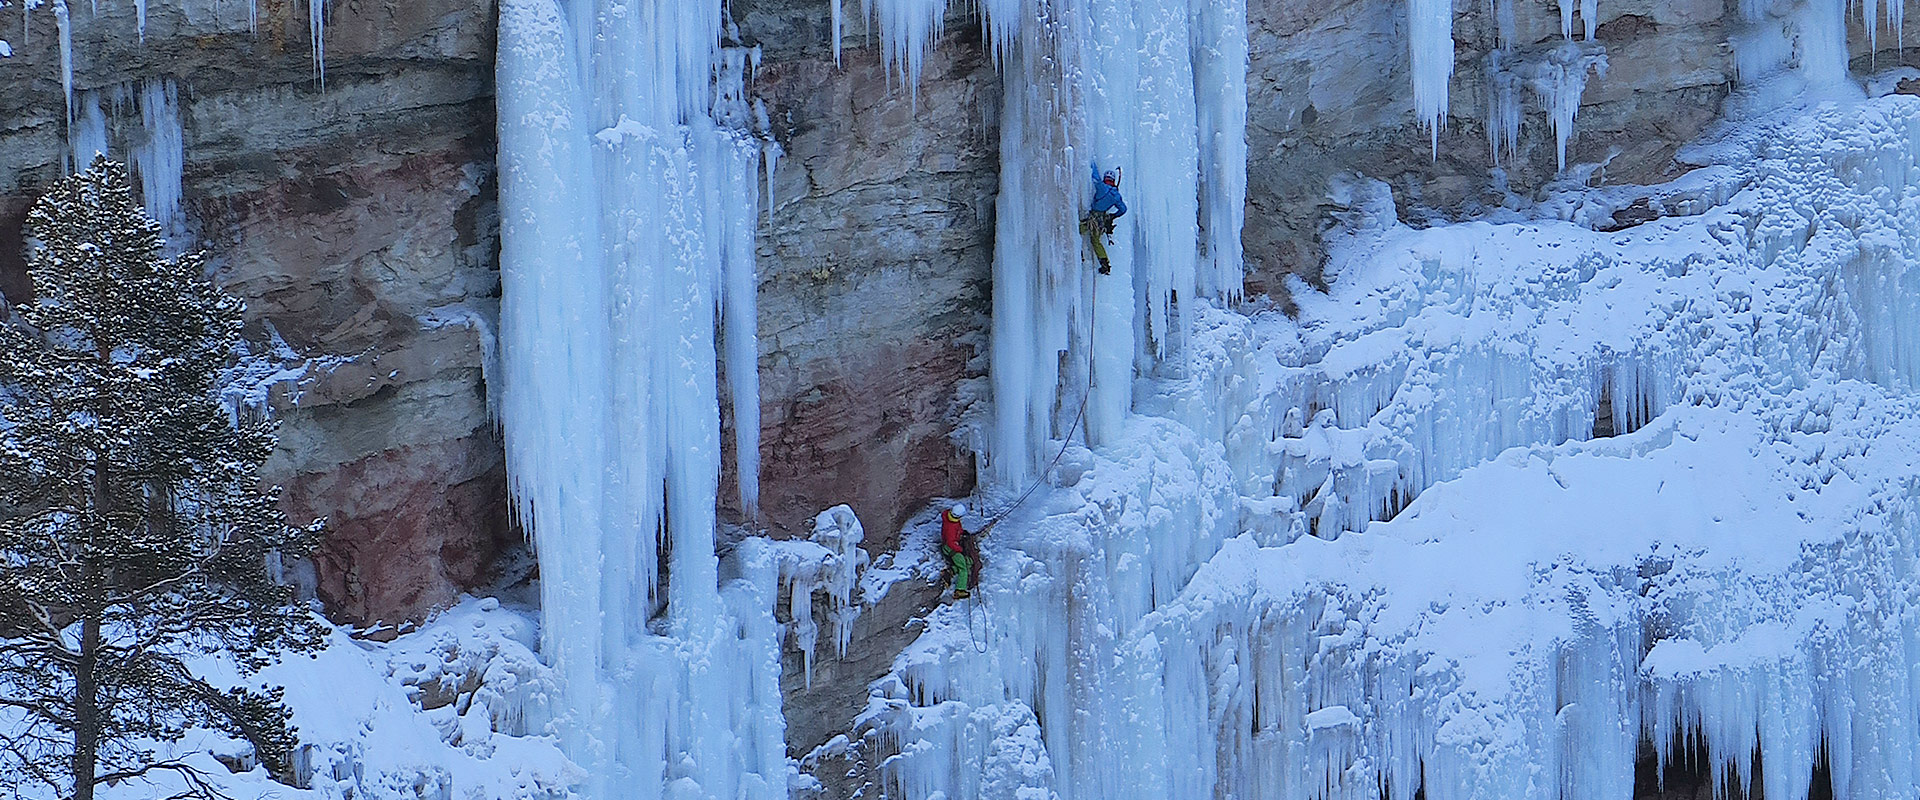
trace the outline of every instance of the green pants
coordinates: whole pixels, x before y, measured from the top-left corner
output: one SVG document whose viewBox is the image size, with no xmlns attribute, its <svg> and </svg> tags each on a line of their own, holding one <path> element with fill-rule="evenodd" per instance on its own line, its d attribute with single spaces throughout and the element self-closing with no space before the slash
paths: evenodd
<svg viewBox="0 0 1920 800">
<path fill-rule="evenodd" d="M 1104 237 L 1110 230 L 1111 222 L 1108 216 L 1099 212 L 1090 212 L 1081 222 L 1081 231 L 1089 240 L 1092 249 L 1098 261 L 1104 263 L 1108 261 L 1108 254 L 1105 246 Z"/>
<path fill-rule="evenodd" d="M 943 544 L 942 549 L 953 569 L 953 588 L 957 590 L 968 590 L 973 569 L 973 559 L 964 553 L 952 550 Z"/>
</svg>

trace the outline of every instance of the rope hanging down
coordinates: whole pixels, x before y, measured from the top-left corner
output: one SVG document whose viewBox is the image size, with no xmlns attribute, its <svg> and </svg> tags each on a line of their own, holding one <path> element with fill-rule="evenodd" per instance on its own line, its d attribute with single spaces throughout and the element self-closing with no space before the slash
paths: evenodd
<svg viewBox="0 0 1920 800">
<path fill-rule="evenodd" d="M 1045 480 L 1072 443 L 1073 437 L 1083 423 L 1094 377 L 1094 365 L 1092 353 L 1097 315 L 1097 303 L 1099 282 L 1096 277 L 1090 299 L 1088 315 L 1088 336 L 1086 340 L 1086 351 L 1088 380 L 1073 421 L 1065 435 L 1061 447 L 1014 503 L 998 514 L 991 517 L 988 523 L 973 535 L 977 541 L 1026 502 Z M 986 653 L 991 638 L 990 617 L 983 610 L 984 592 L 975 592 L 966 609 L 970 641 L 976 653 Z M 976 607 L 981 609 L 983 633 L 976 635 L 974 618 Z"/>
<path fill-rule="evenodd" d="M 1090 300 L 1088 318 L 1088 336 L 1086 340 L 1086 352 L 1088 380 L 1075 417 L 1064 437 L 1061 447 L 1043 469 L 1038 472 L 1032 482 L 1014 503 L 998 514 L 991 517 L 988 523 L 973 535 L 981 538 L 1026 502 L 1045 480 L 1072 443 L 1073 437 L 1082 424 L 1090 396 L 1094 375 L 1093 350 L 1099 281 L 1096 277 Z"/>
</svg>

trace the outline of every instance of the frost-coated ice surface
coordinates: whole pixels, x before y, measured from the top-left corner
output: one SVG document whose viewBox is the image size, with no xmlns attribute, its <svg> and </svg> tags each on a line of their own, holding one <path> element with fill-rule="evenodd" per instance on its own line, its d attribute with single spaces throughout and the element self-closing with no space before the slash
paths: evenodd
<svg viewBox="0 0 1920 800">
<path fill-rule="evenodd" d="M 1193 305 L 1188 375 L 1143 390 L 1121 434 L 1092 450 L 1070 447 L 1046 492 L 987 538 L 979 601 L 944 606 L 873 693 L 863 721 L 878 732 L 888 795 L 906 798 L 1414 798 L 1617 798 L 1631 795 L 1640 741 L 1666 756 L 1703 741 L 1717 777 L 1760 782 L 1768 798 L 1806 798 L 1818 753 L 1824 752 L 1837 798 L 1902 798 L 1920 793 L 1920 518 L 1920 98 L 1892 97 L 1819 106 L 1795 121 L 1756 121 L 1692 156 L 1714 164 L 1651 192 L 1670 216 L 1614 234 L 1558 221 L 1409 228 L 1397 224 L 1385 186 L 1357 184 L 1343 195 L 1350 227 L 1335 238 L 1331 294 L 1296 286 L 1300 318 Z M 1578 220 L 1626 194 L 1580 193 L 1560 209 Z"/>
<path fill-rule="evenodd" d="M 587 771 L 580 796 L 597 800 L 673 797 L 771 798 L 786 794 L 787 772 L 779 682 L 780 633 L 771 616 L 781 560 L 759 539 L 738 547 L 724 572 L 715 548 L 721 463 L 720 368 L 726 362 L 740 454 L 758 453 L 758 404 L 754 299 L 754 242 L 764 144 L 749 129 L 767 117 L 747 104 L 742 86 L 758 53 L 721 47 L 722 5 L 665 0 L 615 3 L 509 0 L 501 5 L 498 66 L 502 229 L 501 413 L 512 493 L 535 542 L 541 567 L 542 657 L 563 677 L 562 749 Z M 739 459 L 744 508 L 752 509 L 755 461 Z"/>
</svg>

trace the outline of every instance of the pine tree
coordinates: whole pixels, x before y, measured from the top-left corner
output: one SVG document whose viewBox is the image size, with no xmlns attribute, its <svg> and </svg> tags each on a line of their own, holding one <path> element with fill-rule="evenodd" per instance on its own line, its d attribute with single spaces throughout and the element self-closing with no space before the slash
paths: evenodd
<svg viewBox="0 0 1920 800">
<path fill-rule="evenodd" d="M 321 644 L 321 628 L 272 573 L 280 559 L 306 556 L 319 533 L 319 523 L 291 527 L 257 474 L 276 442 L 270 423 L 228 411 L 215 397 L 222 371 L 233 365 L 244 306 L 205 279 L 201 254 L 162 258 L 161 228 L 135 204 L 125 169 L 102 158 L 83 173 L 57 183 L 28 214 L 29 270 L 36 299 L 16 309 L 19 320 L 0 327 L 0 792 L 91 800 L 96 786 L 171 772 L 191 788 L 183 797 L 210 796 L 210 785 L 187 764 L 159 758 L 153 746 L 196 728 L 215 729 L 251 743 L 260 762 L 284 780 L 296 740 L 279 689 L 219 689 L 194 673 L 194 659 L 223 653 L 250 675 L 285 651 L 311 652 Z"/>
</svg>

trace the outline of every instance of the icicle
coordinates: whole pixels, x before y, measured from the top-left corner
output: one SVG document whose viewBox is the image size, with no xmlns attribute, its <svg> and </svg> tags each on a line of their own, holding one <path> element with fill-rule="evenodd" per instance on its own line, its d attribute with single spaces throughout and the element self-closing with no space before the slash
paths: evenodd
<svg viewBox="0 0 1920 800">
<path fill-rule="evenodd" d="M 65 98 L 67 127 L 70 131 L 74 123 L 74 101 L 71 23 L 66 0 L 52 0 L 59 38 L 59 47 L 61 63 L 61 80 Z"/>
<path fill-rule="evenodd" d="M 326 0 L 308 0 L 309 12 L 309 28 L 311 55 L 317 81 L 324 90 L 325 84 L 325 44 Z"/>
<path fill-rule="evenodd" d="M 1448 107 L 1450 79 L 1454 68 L 1454 45 L 1452 35 L 1452 13 L 1451 0 L 1408 0 L 1409 24 L 1410 68 L 1416 114 L 1429 130 L 1433 157 L 1437 160 L 1438 137 L 1444 125 Z"/>
<path fill-rule="evenodd" d="M 1598 22 L 1597 0 L 1580 0 L 1581 15 L 1584 28 L 1584 41 L 1593 42 L 1596 34 Z"/>
<path fill-rule="evenodd" d="M 1567 145 L 1574 131 L 1574 123 L 1590 72 L 1604 78 L 1607 68 L 1606 51 L 1597 42 L 1583 43 L 1565 42 L 1553 51 L 1548 58 L 1532 70 L 1530 85 L 1547 107 L 1555 133 L 1559 168 L 1565 169 Z"/>
<path fill-rule="evenodd" d="M 147 0 L 134 0 L 136 12 L 138 34 L 141 41 L 144 42 L 147 14 Z"/>
<path fill-rule="evenodd" d="M 1495 23 L 1495 45 L 1496 49 L 1510 52 L 1517 42 L 1517 22 L 1513 0 L 1488 0 Z"/>
<path fill-rule="evenodd" d="M 1863 26 L 1868 36 L 1870 53 L 1877 52 L 1878 16 L 1879 18 L 1878 0 L 1860 0 Z M 1903 4 L 1903 0 L 1891 0 L 1890 5 L 1898 6 Z M 1890 17 L 1893 13 L 1890 8 Z"/>
<path fill-rule="evenodd" d="M 830 33 L 835 65 L 840 66 L 842 62 L 842 44 L 844 36 L 843 27 L 843 0 L 831 0 L 830 5 L 831 12 Z"/>
<path fill-rule="evenodd" d="M 939 38 L 943 30 L 949 0 L 862 0 L 869 17 L 882 36 L 884 63 L 897 74 L 916 96 L 924 65 L 924 58 L 931 43 Z"/>
<path fill-rule="evenodd" d="M 1521 101 L 1522 79 L 1509 68 L 1510 52 L 1497 49 L 1489 52 L 1487 62 L 1489 108 L 1486 127 L 1492 161 L 1497 167 L 1511 163 L 1516 154 L 1522 116 Z"/>
<path fill-rule="evenodd" d="M 141 181 L 143 203 L 148 213 L 170 231 L 178 231 L 184 160 L 184 135 L 176 86 L 170 81 L 149 80 L 143 83 L 137 99 L 145 136 L 131 149 L 131 159 Z"/>
</svg>

